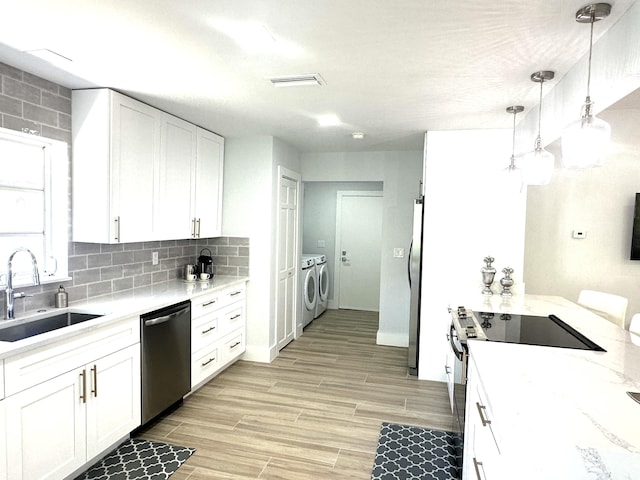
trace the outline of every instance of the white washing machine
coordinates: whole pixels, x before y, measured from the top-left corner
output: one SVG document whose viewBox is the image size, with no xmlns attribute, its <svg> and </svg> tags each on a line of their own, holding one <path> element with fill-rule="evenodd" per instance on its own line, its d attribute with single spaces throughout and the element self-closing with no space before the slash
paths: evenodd
<svg viewBox="0 0 640 480">
<path fill-rule="evenodd" d="M 301 262 L 301 273 L 300 289 L 302 296 L 302 315 L 303 327 L 308 325 L 315 318 L 315 314 L 318 295 L 317 278 L 315 264 L 315 259 L 312 257 L 307 257 L 303 256 Z"/>
<path fill-rule="evenodd" d="M 315 263 L 318 291 L 315 313 L 314 319 L 318 317 L 327 310 L 329 287 L 329 274 L 326 255 L 321 254 L 319 255 L 315 255 Z"/>
</svg>

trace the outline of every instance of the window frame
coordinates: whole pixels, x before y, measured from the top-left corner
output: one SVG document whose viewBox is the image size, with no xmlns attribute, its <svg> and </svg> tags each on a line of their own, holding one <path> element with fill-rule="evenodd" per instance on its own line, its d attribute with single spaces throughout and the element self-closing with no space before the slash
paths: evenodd
<svg viewBox="0 0 640 480">
<path fill-rule="evenodd" d="M 68 262 L 70 211 L 69 190 L 70 181 L 69 176 L 70 161 L 69 156 L 69 147 L 66 142 L 24 133 L 0 127 L 0 142 L 9 141 L 42 148 L 44 152 L 44 192 L 45 196 L 43 216 L 44 220 L 44 237 L 42 254 L 34 252 L 37 257 L 41 284 L 55 283 L 71 279 L 68 274 Z M 10 251 L 0 251 L 0 291 L 5 290 L 7 282 L 7 267 Z M 13 287 L 23 287 L 32 285 L 31 272 L 14 271 Z M 26 236 L 7 235 L 7 237 L 26 238 Z M 22 242 L 18 241 L 15 248 L 22 246 Z M 56 261 L 48 261 L 52 257 Z"/>
</svg>

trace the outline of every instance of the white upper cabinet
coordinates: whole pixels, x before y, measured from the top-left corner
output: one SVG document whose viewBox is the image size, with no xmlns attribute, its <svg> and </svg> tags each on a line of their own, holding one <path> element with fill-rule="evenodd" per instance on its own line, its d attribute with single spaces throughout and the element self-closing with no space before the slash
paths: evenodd
<svg viewBox="0 0 640 480">
<path fill-rule="evenodd" d="M 197 153 L 195 167 L 192 172 L 192 185 L 193 203 L 192 216 L 195 227 L 194 238 L 207 238 L 220 236 L 222 227 L 223 162 L 224 154 L 224 138 L 200 128 L 197 128 Z"/>
<path fill-rule="evenodd" d="M 221 235 L 222 170 L 224 146 L 223 138 L 199 128 L 194 125 L 130 98 L 108 89 L 73 90 L 72 104 L 73 156 L 73 241 L 112 243 L 209 237 Z"/>
<path fill-rule="evenodd" d="M 191 212 L 193 200 L 191 191 L 192 175 L 196 159 L 196 126 L 180 119 L 166 114 L 163 116 L 162 133 L 162 145 L 158 172 L 159 176 L 154 223 L 155 227 L 156 238 L 160 240 L 182 238 L 191 238 L 192 231 Z"/>
</svg>

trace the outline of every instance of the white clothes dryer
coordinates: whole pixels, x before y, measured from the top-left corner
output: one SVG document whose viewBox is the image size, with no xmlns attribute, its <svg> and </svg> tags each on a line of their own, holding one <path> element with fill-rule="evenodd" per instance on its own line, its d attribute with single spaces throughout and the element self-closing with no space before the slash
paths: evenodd
<svg viewBox="0 0 640 480">
<path fill-rule="evenodd" d="M 302 319 L 303 327 L 307 326 L 315 318 L 315 314 L 318 295 L 317 278 L 314 257 L 302 257 L 301 264 L 301 277 L 300 284 L 302 311 Z"/>
<path fill-rule="evenodd" d="M 315 256 L 315 264 L 318 289 L 318 298 L 317 298 L 315 314 L 314 318 L 316 318 L 326 311 L 328 302 L 329 284 L 329 274 L 326 255 L 321 254 Z"/>
</svg>

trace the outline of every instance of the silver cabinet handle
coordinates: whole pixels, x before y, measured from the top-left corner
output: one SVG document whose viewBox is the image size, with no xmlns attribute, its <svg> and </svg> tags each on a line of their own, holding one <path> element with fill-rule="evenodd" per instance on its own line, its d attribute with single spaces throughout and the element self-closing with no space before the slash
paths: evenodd
<svg viewBox="0 0 640 480">
<path fill-rule="evenodd" d="M 203 367 L 207 365 L 216 360 L 216 358 L 214 357 L 210 358 L 209 359 L 200 365 Z"/>
<path fill-rule="evenodd" d="M 202 304 L 202 307 L 207 307 L 216 303 L 217 301 L 217 299 L 214 299 L 210 301 Z"/>
<path fill-rule="evenodd" d="M 208 333 L 216 329 L 216 328 L 217 327 L 213 326 L 209 328 L 205 330 L 204 330 L 201 332 L 203 335 Z"/>
<path fill-rule="evenodd" d="M 448 374 L 451 372 L 450 369 L 450 367 L 446 365 L 445 366 L 445 373 Z"/>
<path fill-rule="evenodd" d="M 473 459 L 474 467 L 477 479 L 480 480 L 484 480 L 484 475 L 481 476 L 479 467 L 483 467 L 483 463 L 478 461 L 477 460 L 475 457 Z"/>
<path fill-rule="evenodd" d="M 82 403 L 86 403 L 87 398 L 86 397 L 86 370 L 85 372 L 84 368 L 80 374 L 81 382 L 81 387 L 80 400 L 82 400 Z"/>
<path fill-rule="evenodd" d="M 199 218 L 198 217 L 196 221 L 197 227 L 197 238 L 200 238 L 200 234 L 201 230 L 200 226 L 201 224 L 201 219 Z"/>
<path fill-rule="evenodd" d="M 196 228 L 195 224 L 196 220 L 194 217 L 192 220 L 191 236 L 194 238 L 196 238 Z"/>
<path fill-rule="evenodd" d="M 487 419 L 485 416 L 484 412 L 486 411 L 486 407 L 478 402 L 476 402 L 476 404 L 480 418 L 481 418 L 482 423 L 483 427 L 491 424 L 491 420 Z"/>
<path fill-rule="evenodd" d="M 230 349 L 233 349 L 242 343 L 239 341 L 230 346 Z"/>
<path fill-rule="evenodd" d="M 234 296 L 238 295 L 242 293 L 242 291 L 236 291 L 232 293 L 231 292 L 230 296 Z"/>
<path fill-rule="evenodd" d="M 94 365 L 91 369 L 93 380 L 93 386 L 91 392 L 95 398 L 96 396 L 97 398 L 97 365 L 94 364 Z"/>
<path fill-rule="evenodd" d="M 120 216 L 116 216 L 114 220 L 115 232 L 114 239 L 116 242 L 120 242 Z"/>
<path fill-rule="evenodd" d="M 241 314 L 236 314 L 236 315 L 230 318 L 229 320 L 232 321 L 237 319 L 241 317 Z"/>
</svg>

